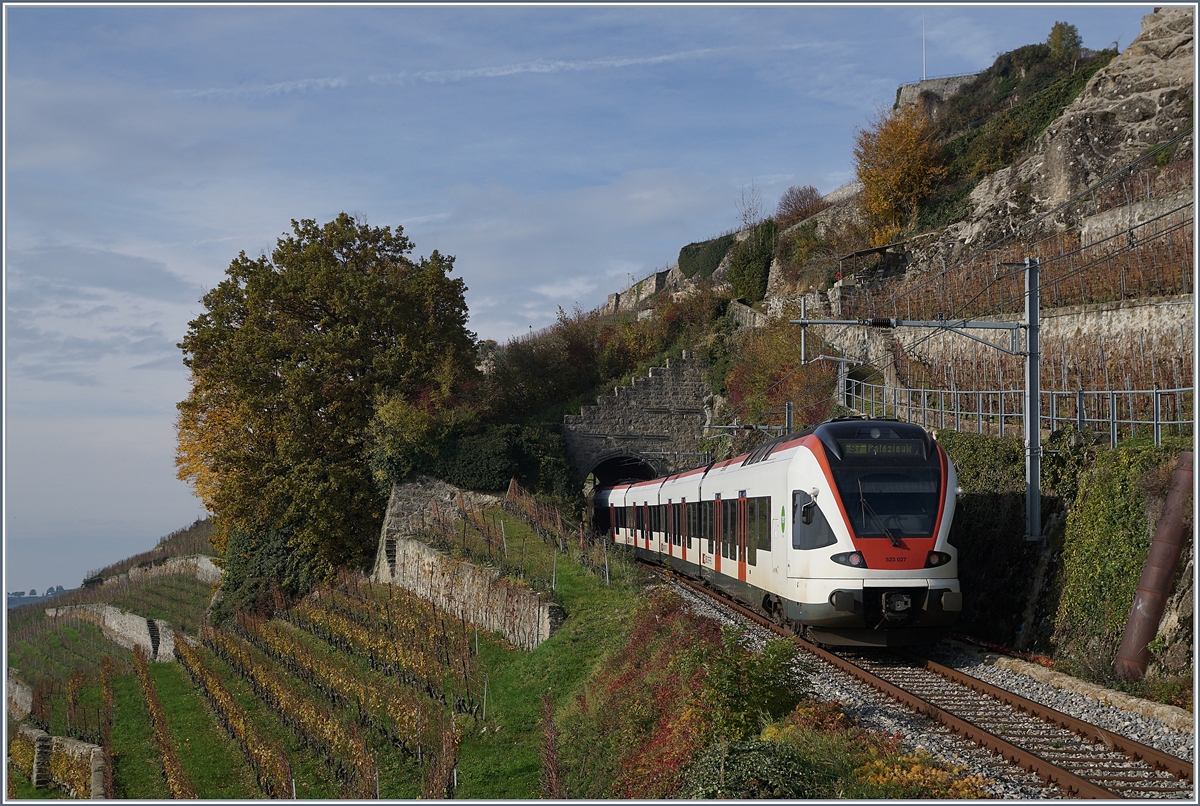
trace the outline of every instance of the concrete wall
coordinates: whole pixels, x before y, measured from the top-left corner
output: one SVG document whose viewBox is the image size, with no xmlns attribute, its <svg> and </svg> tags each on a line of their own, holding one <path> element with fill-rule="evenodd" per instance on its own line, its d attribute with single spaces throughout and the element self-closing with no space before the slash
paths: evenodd
<svg viewBox="0 0 1200 806">
<path fill-rule="evenodd" d="M 610 314 L 620 312 L 636 310 L 640 303 L 666 287 L 669 270 L 664 270 L 655 273 L 634 284 L 623 292 L 610 294 L 606 305 L 603 311 Z"/>
<path fill-rule="evenodd" d="M 756 328 L 764 326 L 767 319 L 766 315 L 742 303 L 735 300 L 730 303 L 729 308 L 732 317 L 739 327 L 747 327 Z"/>
<path fill-rule="evenodd" d="M 150 619 L 120 610 L 112 605 L 97 603 L 46 609 L 47 615 L 52 618 L 70 615 L 87 619 L 98 625 L 106 637 L 125 648 L 132 650 L 136 646 L 140 646 L 152 661 L 173 663 L 175 634 L 168 621 Z M 153 637 L 151 631 L 151 621 L 158 634 L 157 643 Z"/>
<path fill-rule="evenodd" d="M 1044 355 L 1057 350 L 1061 342 L 1093 341 L 1102 336 L 1109 343 L 1124 339 L 1135 340 L 1141 335 L 1179 345 L 1179 349 L 1190 349 L 1193 339 L 1194 307 L 1192 295 L 1177 297 L 1141 299 L 1095 305 L 1042 309 L 1041 338 Z M 959 362 L 980 359 L 992 349 L 954 334 L 934 333 L 927 329 L 910 329 L 880 332 L 893 332 L 910 353 L 926 363 L 938 363 L 953 360 Z M 971 331 L 976 335 L 1006 344 L 1007 336 L 1001 331 L 982 331 Z M 1019 320 L 1021 314 L 997 315 L 996 320 Z"/>
<path fill-rule="evenodd" d="M 406 482 L 392 487 L 378 546 L 373 577 L 385 582 L 387 573 L 385 545 L 387 540 L 415 534 L 433 519 L 433 507 L 435 503 L 440 513 L 457 511 L 460 499 L 466 506 L 476 509 L 503 504 L 502 497 L 461 490 L 443 481 L 414 473 Z"/>
<path fill-rule="evenodd" d="M 1192 295 L 1173 297 L 1147 298 L 1092 305 L 1042 309 L 1041 338 L 1044 353 L 1057 349 L 1061 342 L 1092 341 L 1102 337 L 1109 343 L 1122 339 L 1135 340 L 1145 334 L 1149 340 L 1181 345 L 1183 350 L 1193 343 L 1195 311 Z M 822 338 L 828 341 L 837 355 L 843 349 L 847 358 L 857 363 L 867 363 L 883 370 L 885 384 L 898 385 L 899 379 L 893 366 L 895 345 L 898 340 L 909 355 L 933 366 L 946 362 L 963 363 L 993 357 L 994 349 L 957 335 L 925 328 L 877 329 L 858 326 L 810 326 L 809 334 L 812 356 L 816 354 L 816 340 Z M 839 287 L 806 296 L 808 318 L 841 318 Z M 801 295 L 771 299 L 770 314 L 779 316 L 785 305 L 798 303 Z M 1009 339 L 1006 331 L 972 330 L 974 335 L 1004 344 Z M 1023 311 L 998 314 L 988 318 L 1000 321 L 1021 321 Z"/>
<path fill-rule="evenodd" d="M 1179 210 L 1192 199 L 1193 193 L 1191 189 L 1185 189 L 1161 198 L 1141 201 L 1102 212 L 1084 219 L 1080 224 L 1081 244 L 1085 247 L 1112 237 L 1133 227 L 1163 216 L 1158 225 L 1161 230 L 1192 217 L 1194 212 L 1190 206 Z"/>
<path fill-rule="evenodd" d="M 927 111 L 931 118 L 936 120 L 946 101 L 966 84 L 975 79 L 977 74 L 964 75 L 929 79 L 900 86 L 895 106 L 898 109 L 917 106 L 924 101 Z"/>
</svg>

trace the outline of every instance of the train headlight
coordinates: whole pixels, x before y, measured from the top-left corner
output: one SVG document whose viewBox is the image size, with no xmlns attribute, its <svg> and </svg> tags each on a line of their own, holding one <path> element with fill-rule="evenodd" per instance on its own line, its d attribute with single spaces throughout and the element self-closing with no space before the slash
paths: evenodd
<svg viewBox="0 0 1200 806">
<path fill-rule="evenodd" d="M 831 560 L 836 563 L 855 568 L 867 568 L 862 552 L 857 552 L 841 553 L 831 556 Z"/>
<path fill-rule="evenodd" d="M 944 552 L 933 551 L 929 552 L 925 566 L 927 568 L 939 567 L 949 563 L 952 558 L 950 554 Z"/>
</svg>

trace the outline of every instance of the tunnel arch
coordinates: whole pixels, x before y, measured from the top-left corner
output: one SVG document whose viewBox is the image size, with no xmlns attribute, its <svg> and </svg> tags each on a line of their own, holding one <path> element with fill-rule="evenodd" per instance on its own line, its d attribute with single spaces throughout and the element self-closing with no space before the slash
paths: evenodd
<svg viewBox="0 0 1200 806">
<path fill-rule="evenodd" d="M 620 452 L 601 456 L 593 465 L 589 473 L 595 478 L 595 487 L 603 487 L 626 482 L 648 480 L 662 475 L 663 471 L 650 459 L 631 452 Z"/>
</svg>

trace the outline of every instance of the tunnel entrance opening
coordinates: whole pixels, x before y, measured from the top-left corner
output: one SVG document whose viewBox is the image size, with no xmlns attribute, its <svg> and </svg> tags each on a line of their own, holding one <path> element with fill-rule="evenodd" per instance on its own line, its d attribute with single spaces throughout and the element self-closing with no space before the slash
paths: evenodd
<svg viewBox="0 0 1200 806">
<path fill-rule="evenodd" d="M 633 456 L 620 455 L 608 458 L 597 464 L 590 474 L 595 477 L 596 487 L 604 487 L 624 483 L 654 479 L 659 475 L 654 467 L 644 460 Z"/>
<path fill-rule="evenodd" d="M 593 502 L 595 489 L 620 484 L 654 479 L 662 474 L 647 461 L 632 455 L 617 455 L 608 457 L 595 465 L 588 477 L 589 486 L 585 489 L 585 496 L 588 502 L 588 509 L 592 511 L 592 527 L 599 534 L 605 534 L 610 530 L 609 513 L 606 508 L 595 509 Z"/>
</svg>

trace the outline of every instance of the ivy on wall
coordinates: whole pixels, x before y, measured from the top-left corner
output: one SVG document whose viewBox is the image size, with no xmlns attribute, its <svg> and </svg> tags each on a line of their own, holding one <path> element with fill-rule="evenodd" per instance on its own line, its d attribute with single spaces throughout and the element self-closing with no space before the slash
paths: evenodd
<svg viewBox="0 0 1200 806">
<path fill-rule="evenodd" d="M 1125 626 L 1152 537 L 1151 509 L 1154 503 L 1163 501 L 1177 454 L 1189 446 L 1184 438 L 1174 438 L 1157 447 L 1150 445 L 1126 445 L 1099 454 L 1093 466 L 1082 477 L 1077 501 L 1068 516 L 1060 569 L 1061 597 L 1055 621 L 1055 642 L 1061 645 L 1097 637 L 1105 644 L 1118 641 Z"/>
</svg>

